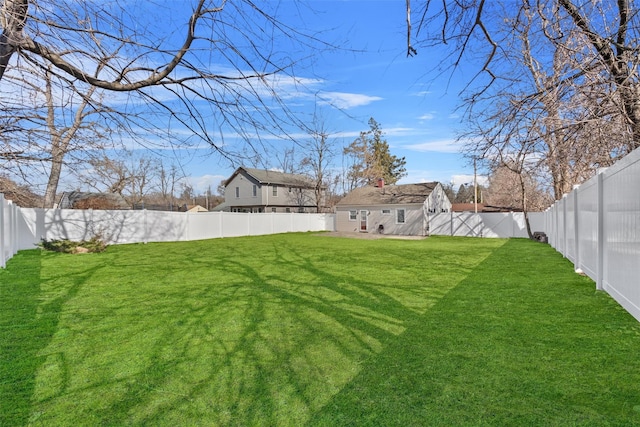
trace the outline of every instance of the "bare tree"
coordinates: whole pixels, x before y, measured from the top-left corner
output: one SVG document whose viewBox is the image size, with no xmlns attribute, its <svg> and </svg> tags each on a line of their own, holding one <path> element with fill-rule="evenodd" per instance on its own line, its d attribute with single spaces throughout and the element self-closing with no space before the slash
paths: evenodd
<svg viewBox="0 0 640 427">
<path fill-rule="evenodd" d="M 86 152 L 95 153 L 101 151 L 107 142 L 108 130 L 101 120 L 101 114 L 108 113 L 108 109 L 99 106 L 98 97 L 94 97 L 95 87 L 85 87 L 83 91 L 74 84 L 60 79 L 49 69 L 39 70 L 32 67 L 23 69 L 19 75 L 6 75 L 4 83 L 8 91 L 0 93 L 0 103 L 11 108 L 0 109 L 0 122 L 6 123 L 10 130 L 0 133 L 0 140 L 4 144 L 0 156 L 5 161 L 2 167 L 9 171 L 17 167 L 27 168 L 32 166 L 42 170 L 46 184 L 43 203 L 44 207 L 53 207 L 64 164 L 77 164 L 84 160 Z M 71 155 L 73 161 L 68 163 Z"/>
<path fill-rule="evenodd" d="M 188 147 L 205 143 L 234 163 L 257 155 L 269 146 L 267 136 L 288 134 L 293 126 L 306 127 L 287 106 L 280 95 L 302 90 L 306 80 L 296 75 L 312 52 L 327 46 L 317 38 L 278 20 L 278 5 L 266 3 L 259 6 L 250 0 L 191 0 L 192 8 L 185 3 L 112 2 L 35 0 L 4 0 L 0 9 L 0 78 L 4 86 L 9 78 L 22 85 L 15 91 L 20 94 L 22 112 L 31 107 L 26 93 L 37 87 L 45 87 L 42 76 L 24 76 L 25 69 L 48 70 L 54 93 L 62 89 L 75 91 L 74 106 L 56 105 L 63 110 L 98 116 L 112 129 L 117 128 L 129 141 L 147 147 L 170 144 Z M 22 153 L 23 161 L 33 152 L 28 145 L 41 136 L 32 134 L 5 150 L 5 156 Z M 33 130 L 27 121 L 9 120 L 0 132 L 4 140 L 16 129 Z M 75 141 L 79 133 L 69 132 L 68 143 L 80 146 L 87 141 Z M 10 105 L 2 99 L 2 111 L 10 111 Z M 274 46 L 286 44 L 288 49 L 276 50 Z M 228 138 L 234 138 L 234 145 L 224 141 Z M 88 124 L 84 116 L 81 127 Z"/>
<path fill-rule="evenodd" d="M 138 206 L 143 206 L 146 194 L 154 188 L 159 168 L 156 160 L 146 156 L 130 157 L 128 164 L 128 173 L 130 177 L 130 189 L 128 197 L 128 201 L 134 208 Z"/>
<path fill-rule="evenodd" d="M 599 167 L 607 166 L 634 146 L 632 132 L 617 85 L 612 84 L 607 68 L 593 56 L 590 38 L 583 30 L 573 25 L 562 5 L 552 0 L 522 1 L 515 3 L 469 1 L 444 4 L 442 11 L 447 17 L 438 36 L 440 40 L 453 40 L 458 50 L 454 57 L 453 66 L 458 66 L 465 59 L 475 59 L 478 52 L 483 55 L 482 69 L 472 82 L 466 87 L 463 96 L 468 128 L 460 137 L 466 144 L 465 151 L 469 158 L 487 162 L 495 169 L 499 167 L 509 168 L 523 179 L 528 175 L 527 166 L 536 164 L 536 179 L 553 189 L 554 198 L 559 198 L 577 184 L 592 176 Z"/>
<path fill-rule="evenodd" d="M 303 144 L 303 148 L 305 155 L 301 162 L 301 167 L 304 172 L 311 177 L 314 183 L 314 203 L 318 212 L 322 212 L 326 206 L 329 200 L 331 200 L 337 177 L 331 172 L 331 166 L 336 156 L 336 145 L 335 140 L 331 139 L 323 119 L 316 114 L 313 121 L 315 130 L 310 139 Z"/>
<path fill-rule="evenodd" d="M 529 211 L 541 211 L 548 207 L 552 201 L 552 197 L 541 187 L 537 177 L 529 175 L 528 173 L 518 174 L 518 167 L 499 166 L 489 173 L 488 186 L 484 191 L 485 203 L 492 206 L 505 208 L 522 209 L 522 205 L 526 205 Z"/>
<path fill-rule="evenodd" d="M 571 136 L 577 128 L 602 128 L 612 121 L 622 127 L 615 130 L 625 138 L 623 153 L 640 145 L 640 106 L 638 40 L 640 25 L 640 15 L 637 3 L 628 0 L 593 2 L 579 2 L 567 0 L 508 1 L 464 0 L 453 2 L 439 2 L 421 1 L 418 13 L 419 24 L 415 33 L 418 49 L 442 43 L 450 43 L 451 47 L 449 61 L 444 61 L 455 69 L 463 62 L 481 61 L 477 74 L 465 87 L 467 114 L 473 116 L 496 100 L 496 96 L 508 85 L 519 92 L 518 100 L 522 113 L 532 106 L 531 99 L 548 110 L 546 123 L 538 121 L 539 130 L 544 133 L 548 143 L 554 138 L 560 143 L 555 153 L 560 160 L 564 154 L 562 147 L 568 143 L 582 147 L 584 140 Z M 569 97 L 581 100 L 582 111 L 577 117 L 556 115 L 551 104 Z M 525 37 L 535 36 L 533 61 L 521 60 L 514 62 L 512 56 L 521 50 L 514 46 Z M 517 77 L 534 71 L 537 87 L 523 87 Z M 558 170 L 558 192 L 562 191 L 570 180 L 562 178 L 563 170 Z M 549 124 L 560 117 L 565 117 L 564 123 Z M 573 129 L 567 128 L 567 122 L 571 122 Z M 504 99 L 505 104 L 514 99 Z"/>
<path fill-rule="evenodd" d="M 120 195 L 124 195 L 131 182 L 131 177 L 124 158 L 118 158 L 108 157 L 104 154 L 101 156 L 97 156 L 92 158 L 87 161 L 88 168 L 82 171 L 79 175 L 79 179 L 89 188 L 94 191 L 100 192 L 115 193 Z"/>
<path fill-rule="evenodd" d="M 160 163 L 158 173 L 158 186 L 163 202 L 168 205 L 169 209 L 173 210 L 176 186 L 182 177 L 179 175 L 177 166 L 173 164 L 167 169 L 162 161 Z"/>
</svg>

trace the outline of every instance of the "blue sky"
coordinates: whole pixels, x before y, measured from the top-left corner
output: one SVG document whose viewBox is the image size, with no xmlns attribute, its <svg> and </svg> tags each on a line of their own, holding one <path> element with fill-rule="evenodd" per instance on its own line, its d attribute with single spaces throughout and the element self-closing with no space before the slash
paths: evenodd
<svg viewBox="0 0 640 427">
<path fill-rule="evenodd" d="M 460 153 L 455 141 L 457 132 L 461 127 L 461 115 L 455 111 L 459 103 L 459 92 L 466 82 L 461 68 L 454 74 L 433 72 L 446 55 L 442 48 L 418 48 L 417 56 L 407 57 L 407 35 L 405 2 L 397 0 L 311 0 L 304 2 L 284 0 L 264 3 L 264 7 L 278 7 L 278 19 L 308 34 L 316 34 L 319 38 L 340 47 L 303 53 L 310 57 L 306 65 L 296 70 L 295 75 L 303 85 L 298 87 L 285 77 L 277 85 L 282 99 L 289 103 L 289 109 L 303 117 L 311 117 L 314 112 L 320 116 L 338 154 L 363 131 L 369 130 L 368 121 L 372 117 L 379 123 L 393 155 L 406 158 L 407 175 L 399 183 L 435 181 L 454 184 L 455 188 L 473 180 L 473 168 Z M 153 155 L 164 154 L 167 164 L 179 164 L 189 184 L 200 194 L 211 188 L 214 192 L 220 181 L 229 177 L 235 168 L 228 161 L 207 146 L 201 146 L 188 149 L 156 149 Z M 158 31 L 165 31 L 175 23 L 185 25 L 191 8 L 178 7 L 188 2 L 163 2 L 172 22 L 163 22 Z M 269 139 L 271 147 L 264 167 L 278 168 L 277 154 L 290 146 L 290 142 Z M 124 93 L 108 93 L 109 100 L 120 105 L 126 105 L 130 102 Z M 62 181 L 58 192 L 76 189 L 79 185 L 73 177 Z M 276 45 L 268 48 L 287 53 L 288 45 Z M 231 132 L 225 138 L 225 144 L 232 144 L 237 135 Z M 335 157 L 335 168 L 341 168 L 341 155 Z M 210 63 L 209 67 L 215 71 L 218 64 Z M 298 134 L 300 138 L 311 138 L 307 135 Z M 150 25 L 160 25 L 156 19 Z M 203 61 L 212 60 L 210 54 Z M 302 53 L 291 52 L 293 57 Z"/>
<path fill-rule="evenodd" d="M 405 3 L 396 0 L 340 1 L 313 0 L 308 2 L 314 12 L 304 8 L 302 24 L 307 31 L 322 31 L 321 36 L 326 40 L 340 43 L 343 49 L 321 52 L 315 60 L 313 69 L 298 71 L 297 76 L 309 79 L 320 100 L 313 105 L 291 97 L 300 109 L 319 109 L 326 127 L 338 145 L 348 145 L 360 132 L 368 129 L 368 121 L 371 116 L 379 123 L 394 155 L 406 158 L 407 175 L 399 183 L 433 181 L 454 182 L 456 186 L 473 180 L 473 168 L 460 154 L 455 142 L 456 132 L 461 127 L 461 115 L 454 110 L 459 103 L 458 94 L 464 82 L 459 73 L 453 76 L 449 73 L 437 74 L 431 72 L 444 55 L 435 49 L 421 50 L 413 57 L 406 57 L 406 16 Z M 232 173 L 233 168 L 213 157 L 192 154 L 192 159 L 183 165 L 190 182 L 200 192 L 210 185 L 214 190 L 219 181 Z M 296 2 L 281 2 L 281 8 L 296 7 Z M 342 107 L 337 109 L 328 104 Z"/>
</svg>

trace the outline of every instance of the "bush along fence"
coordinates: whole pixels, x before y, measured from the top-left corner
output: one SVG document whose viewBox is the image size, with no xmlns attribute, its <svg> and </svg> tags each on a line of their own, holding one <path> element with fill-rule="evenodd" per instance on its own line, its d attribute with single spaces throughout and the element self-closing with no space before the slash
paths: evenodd
<svg viewBox="0 0 640 427">
<path fill-rule="evenodd" d="M 577 272 L 584 273 L 595 281 L 597 289 L 606 291 L 621 305 L 636 318 L 640 320 L 640 150 L 635 150 L 612 166 L 584 183 L 565 196 L 545 212 L 546 231 L 551 245 L 573 263 Z"/>
</svg>

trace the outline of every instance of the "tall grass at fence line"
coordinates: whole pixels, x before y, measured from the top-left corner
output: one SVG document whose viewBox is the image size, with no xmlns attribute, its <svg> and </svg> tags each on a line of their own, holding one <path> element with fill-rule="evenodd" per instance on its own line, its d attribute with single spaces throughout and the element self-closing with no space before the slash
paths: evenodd
<svg viewBox="0 0 640 427">
<path fill-rule="evenodd" d="M 455 425 L 627 425 L 640 422 L 640 394 L 635 390 L 640 376 L 640 327 L 605 294 L 594 291 L 593 282 L 574 274 L 570 264 L 547 246 L 523 240 L 432 238 L 420 241 L 375 240 L 367 241 L 300 234 L 158 244 L 110 246 L 105 253 L 74 255 L 21 251 L 0 274 L 0 411 L 0 425 Z"/>
</svg>

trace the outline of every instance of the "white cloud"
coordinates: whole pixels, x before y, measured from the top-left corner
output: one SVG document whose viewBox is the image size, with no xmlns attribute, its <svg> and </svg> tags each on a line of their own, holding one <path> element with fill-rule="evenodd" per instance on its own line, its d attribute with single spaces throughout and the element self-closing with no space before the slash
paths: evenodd
<svg viewBox="0 0 640 427">
<path fill-rule="evenodd" d="M 435 115 L 430 113 L 427 113 L 417 118 L 420 120 L 433 120 L 435 117 Z"/>
<path fill-rule="evenodd" d="M 451 182 L 453 186 L 454 190 L 457 190 L 460 185 L 473 185 L 474 181 L 474 177 L 473 174 L 462 174 L 458 175 L 451 175 Z M 481 175 L 477 175 L 476 179 L 478 184 L 484 186 L 488 185 L 488 177 Z"/>
<path fill-rule="evenodd" d="M 407 145 L 403 146 L 403 148 L 410 150 L 422 152 L 430 152 L 453 153 L 459 153 L 461 149 L 461 144 L 454 139 L 446 139 L 444 140 L 439 140 Z"/>
<path fill-rule="evenodd" d="M 357 94 L 341 92 L 320 92 L 318 95 L 321 104 L 330 105 L 340 109 L 348 109 L 361 106 L 364 106 L 383 99 L 383 98 L 375 96 L 370 96 L 362 94 Z"/>
<path fill-rule="evenodd" d="M 210 188 L 213 194 L 217 193 L 217 188 L 220 182 L 228 178 L 227 176 L 206 174 L 201 176 L 189 176 L 184 178 L 184 182 L 193 187 L 193 189 L 196 194 L 204 194 Z"/>
</svg>

